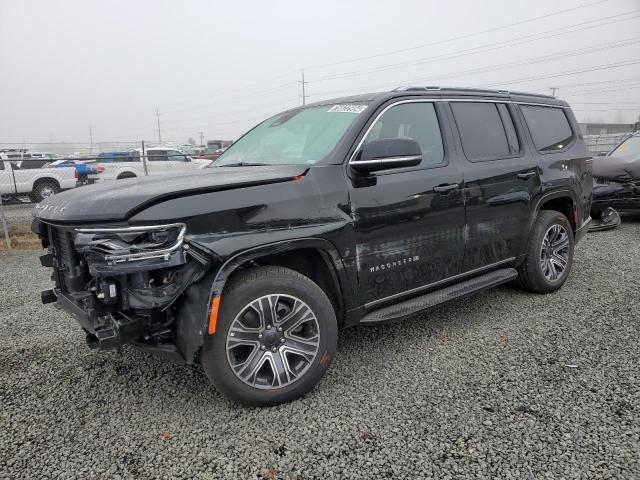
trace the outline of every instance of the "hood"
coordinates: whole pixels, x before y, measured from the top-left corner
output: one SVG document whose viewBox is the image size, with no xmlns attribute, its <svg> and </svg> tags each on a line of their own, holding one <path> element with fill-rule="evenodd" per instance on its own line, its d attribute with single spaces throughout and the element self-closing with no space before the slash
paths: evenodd
<svg viewBox="0 0 640 480">
<path fill-rule="evenodd" d="M 207 168 L 188 173 L 161 175 L 131 179 L 105 181 L 94 185 L 78 187 L 45 199 L 34 208 L 33 215 L 41 220 L 55 222 L 88 222 L 121 221 L 154 204 L 167 199 L 202 193 L 290 181 L 296 176 L 304 174 L 308 166 L 285 165 L 287 166 L 276 166 Z"/>
<path fill-rule="evenodd" d="M 593 177 L 609 181 L 626 182 L 640 181 L 640 158 L 631 159 L 627 159 L 619 157 L 605 156 L 597 156 L 593 158 Z"/>
</svg>

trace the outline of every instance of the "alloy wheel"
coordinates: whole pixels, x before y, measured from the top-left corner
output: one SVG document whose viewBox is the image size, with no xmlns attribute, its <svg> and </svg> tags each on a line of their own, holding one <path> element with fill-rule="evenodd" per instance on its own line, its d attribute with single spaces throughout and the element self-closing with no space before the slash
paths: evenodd
<svg viewBox="0 0 640 480">
<path fill-rule="evenodd" d="M 570 243 L 568 235 L 564 227 L 558 224 L 554 224 L 548 229 L 543 238 L 540 260 L 542 271 L 546 279 L 550 281 L 557 281 L 564 273 L 568 265 L 570 254 Z"/>
<path fill-rule="evenodd" d="M 47 198 L 55 194 L 55 192 L 53 188 L 47 185 L 47 186 L 42 187 L 40 191 L 40 194 L 42 198 Z"/>
<path fill-rule="evenodd" d="M 227 333 L 226 342 L 227 359 L 232 370 L 239 379 L 250 386 L 261 389 L 282 388 L 300 379 L 312 364 L 318 353 L 320 340 L 319 324 L 314 313 L 306 303 L 294 296 L 282 294 L 271 294 L 259 298 L 246 305 L 234 319 Z"/>
</svg>

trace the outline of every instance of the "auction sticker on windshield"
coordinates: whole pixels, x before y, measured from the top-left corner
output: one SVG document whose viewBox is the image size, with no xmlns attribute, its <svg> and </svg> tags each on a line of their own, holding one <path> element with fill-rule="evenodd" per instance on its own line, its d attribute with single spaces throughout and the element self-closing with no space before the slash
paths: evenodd
<svg viewBox="0 0 640 480">
<path fill-rule="evenodd" d="M 365 110 L 367 107 L 366 105 L 358 104 L 336 104 L 331 107 L 327 112 L 342 113 L 354 113 L 358 114 Z"/>
</svg>

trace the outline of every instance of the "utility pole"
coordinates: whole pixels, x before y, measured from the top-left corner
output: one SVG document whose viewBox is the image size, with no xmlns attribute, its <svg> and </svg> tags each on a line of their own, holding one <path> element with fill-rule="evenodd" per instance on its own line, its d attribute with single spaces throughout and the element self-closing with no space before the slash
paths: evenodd
<svg viewBox="0 0 640 480">
<path fill-rule="evenodd" d="M 559 87 L 552 87 L 548 88 L 550 89 L 552 96 L 554 96 L 555 98 L 556 91 L 559 90 Z"/>
<path fill-rule="evenodd" d="M 90 121 L 89 123 L 89 127 L 90 145 L 90 150 L 89 154 L 91 155 L 92 154 L 93 144 L 93 134 L 92 125 Z"/>
<path fill-rule="evenodd" d="M 200 138 L 200 146 L 203 146 L 204 144 L 203 136 L 203 132 L 201 131 L 199 132 Z"/>
<path fill-rule="evenodd" d="M 301 73 L 302 73 L 301 77 L 301 81 L 297 82 L 301 84 L 302 90 L 302 106 L 306 105 L 306 99 L 309 95 L 306 95 L 306 84 L 310 82 L 305 81 L 304 68 Z"/>
<path fill-rule="evenodd" d="M 160 116 L 158 108 L 156 110 L 157 122 L 158 136 L 158 140 L 160 144 L 162 143 L 161 136 L 160 120 Z"/>
</svg>

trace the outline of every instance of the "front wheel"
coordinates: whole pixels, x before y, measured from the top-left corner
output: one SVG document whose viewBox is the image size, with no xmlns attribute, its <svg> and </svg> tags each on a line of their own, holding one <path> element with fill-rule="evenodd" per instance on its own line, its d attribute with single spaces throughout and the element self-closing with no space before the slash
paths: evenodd
<svg viewBox="0 0 640 480">
<path fill-rule="evenodd" d="M 202 354 L 202 364 L 207 375 L 216 388 L 237 402 L 250 406 L 271 406 L 290 401 L 303 395 L 314 387 L 325 373 L 337 348 L 337 323 L 333 307 L 323 290 L 310 279 L 292 270 L 280 267 L 259 267 L 240 272 L 225 289 L 222 296 L 215 333 L 206 339 Z"/>
<path fill-rule="evenodd" d="M 539 213 L 532 230 L 528 242 L 525 260 L 518 270 L 519 275 L 518 282 L 526 290 L 537 293 L 548 293 L 558 290 L 567 279 L 571 269 L 575 244 L 572 227 L 566 217 L 560 212 L 542 209 Z"/>
<path fill-rule="evenodd" d="M 40 202 L 49 197 L 54 195 L 60 191 L 60 188 L 57 183 L 52 180 L 42 180 L 36 183 L 31 194 L 31 199 L 35 202 Z"/>
</svg>

